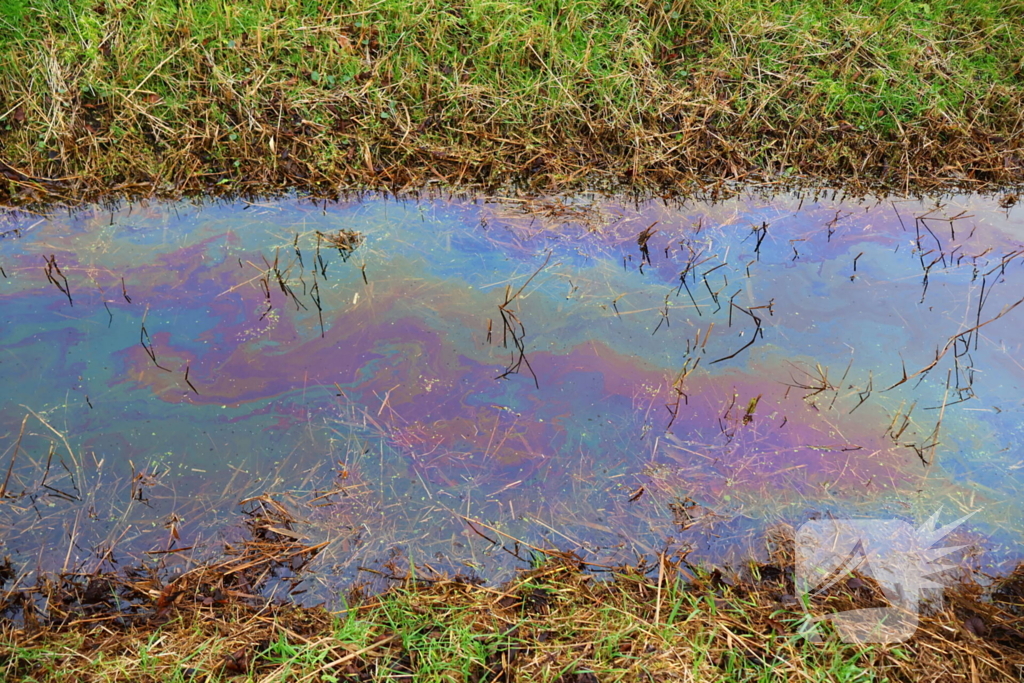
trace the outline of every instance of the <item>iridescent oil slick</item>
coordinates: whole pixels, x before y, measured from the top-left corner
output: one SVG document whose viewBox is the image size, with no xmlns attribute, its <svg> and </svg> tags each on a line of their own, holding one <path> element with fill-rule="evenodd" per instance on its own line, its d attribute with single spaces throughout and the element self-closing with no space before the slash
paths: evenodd
<svg viewBox="0 0 1024 683">
<path fill-rule="evenodd" d="M 1018 558 L 1022 534 L 1024 352 L 1024 209 L 1002 209 L 995 198 L 968 196 L 922 201 L 815 196 L 741 197 L 720 202 L 640 203 L 585 197 L 524 201 L 500 198 L 407 200 L 373 197 L 327 206 L 301 200 L 198 205 L 161 203 L 4 218 L 0 250 L 0 475 L 7 475 L 0 512 L 0 541 L 22 571 L 95 568 L 137 557 L 183 564 L 217 553 L 236 531 L 238 503 L 268 493 L 304 519 L 296 533 L 327 546 L 317 559 L 316 582 L 331 586 L 400 551 L 414 562 L 496 578 L 529 557 L 528 546 L 573 550 L 594 562 L 615 563 L 668 550 L 715 562 L 737 562 L 764 549 L 764 530 L 826 514 L 923 519 L 942 506 L 951 516 L 977 510 L 972 533 L 990 565 Z M 359 234 L 348 249 L 336 239 Z"/>
</svg>

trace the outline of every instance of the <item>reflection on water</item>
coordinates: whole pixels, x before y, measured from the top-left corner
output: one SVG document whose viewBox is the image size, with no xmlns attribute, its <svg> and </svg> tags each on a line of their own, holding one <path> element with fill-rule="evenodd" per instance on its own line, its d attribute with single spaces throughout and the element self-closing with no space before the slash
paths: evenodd
<svg viewBox="0 0 1024 683">
<path fill-rule="evenodd" d="M 215 552 L 233 537 L 238 501 L 267 492 L 301 513 L 303 537 L 330 542 L 318 560 L 317 580 L 333 586 L 398 549 L 417 563 L 499 577 L 517 564 L 514 542 L 574 550 L 597 562 L 618 562 L 668 549 L 715 561 L 735 561 L 762 549 L 760 530 L 822 514 L 923 518 L 942 505 L 950 516 L 980 509 L 972 522 L 992 564 L 1015 558 L 1021 543 L 1023 308 L 1012 308 L 1024 293 L 1024 210 L 1003 210 L 992 198 L 958 197 L 923 202 L 786 196 L 667 206 L 657 202 L 634 205 L 606 199 L 397 201 L 375 197 L 326 207 L 299 200 L 211 205 L 163 204 L 6 218 L 0 243 L 0 475 L 12 464 L 0 510 L 0 540 L 21 569 L 97 568 L 142 553 L 173 566 Z M 365 241 L 353 251 L 331 243 L 341 230 L 360 232 Z"/>
</svg>

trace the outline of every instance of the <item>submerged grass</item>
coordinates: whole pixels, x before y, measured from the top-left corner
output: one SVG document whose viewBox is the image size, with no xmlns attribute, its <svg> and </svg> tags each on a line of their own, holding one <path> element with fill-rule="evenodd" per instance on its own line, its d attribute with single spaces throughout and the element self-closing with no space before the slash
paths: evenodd
<svg viewBox="0 0 1024 683">
<path fill-rule="evenodd" d="M 418 187 L 433 181 L 494 186 L 516 182 L 533 191 L 628 184 L 657 186 L 722 179 L 792 180 L 803 177 L 847 184 L 885 184 L 914 189 L 939 182 L 969 184 L 1020 182 L 1024 177 L 1024 3 L 1019 0 L 854 0 L 682 0 L 458 1 L 420 0 L 267 0 L 243 4 L 218 0 L 0 0 L 0 171 L 9 200 L 68 199 L 110 192 L 201 192 L 213 187 L 241 191 L 294 187 L 328 193 L 342 186 Z"/>
<path fill-rule="evenodd" d="M 819 643 L 797 635 L 805 614 L 793 601 L 788 573 L 775 566 L 756 567 L 745 581 L 732 582 L 716 571 L 704 571 L 673 561 L 611 572 L 611 579 L 602 580 L 567 556 L 552 559 L 496 589 L 466 579 L 408 578 L 373 599 L 358 596 L 346 611 L 332 614 L 323 609 L 240 602 L 217 606 L 190 596 L 178 600 L 173 611 L 159 618 L 151 614 L 129 622 L 102 615 L 82 616 L 60 627 L 13 630 L 8 623 L 0 648 L 0 673 L 9 681 L 147 681 L 238 680 L 270 682 L 349 681 L 545 681 L 565 683 L 620 681 L 806 681 L 837 682 L 900 681 L 1013 681 L 1024 663 L 1021 603 L 1007 602 L 1005 586 L 995 591 L 996 600 L 982 602 L 977 585 L 961 584 L 945 607 L 932 609 L 911 641 L 894 645 L 848 645 L 824 629 Z M 849 586 L 817 599 L 818 607 L 845 609 L 861 603 Z"/>
</svg>

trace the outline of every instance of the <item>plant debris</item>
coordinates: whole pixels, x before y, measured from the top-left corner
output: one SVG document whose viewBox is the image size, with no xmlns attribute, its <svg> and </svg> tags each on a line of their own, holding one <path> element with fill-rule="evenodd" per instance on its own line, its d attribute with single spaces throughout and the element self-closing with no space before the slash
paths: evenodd
<svg viewBox="0 0 1024 683">
<path fill-rule="evenodd" d="M 928 604 L 916 634 L 906 643 L 884 647 L 843 644 L 827 626 L 820 629 L 820 643 L 802 636 L 808 613 L 794 594 L 792 543 L 776 543 L 767 562 L 752 562 L 740 571 L 694 566 L 684 555 L 641 558 L 635 566 L 607 567 L 589 564 L 574 553 L 538 549 L 539 562 L 497 588 L 472 576 L 439 574 L 427 566 L 393 570 L 392 587 L 374 596 L 353 585 L 341 613 L 259 596 L 272 575 L 301 574 L 303 561 L 318 550 L 295 537 L 287 510 L 267 495 L 246 502 L 246 540 L 225 548 L 224 558 L 170 578 L 137 568 L 100 574 L 43 577 L 31 587 L 7 587 L 0 608 L 0 669 L 7 680 L 153 681 L 174 680 L 347 681 L 434 680 L 457 681 L 638 681 L 787 679 L 860 680 L 874 675 L 892 680 L 919 680 L 923 670 L 935 680 L 1009 681 L 1024 662 L 1024 616 L 1020 608 L 1022 569 L 985 590 L 969 576 L 946 588 L 945 602 Z M 811 612 L 819 614 L 886 604 L 873 578 L 856 573 L 811 598 Z M 14 578 L 8 570 L 0 576 L 7 584 Z"/>
</svg>

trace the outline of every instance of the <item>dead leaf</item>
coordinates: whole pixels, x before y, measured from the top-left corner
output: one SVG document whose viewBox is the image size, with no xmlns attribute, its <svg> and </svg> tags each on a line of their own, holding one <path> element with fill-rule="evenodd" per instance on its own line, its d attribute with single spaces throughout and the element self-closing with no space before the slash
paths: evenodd
<svg viewBox="0 0 1024 683">
<path fill-rule="evenodd" d="M 224 656 L 222 661 L 225 670 L 231 674 L 242 673 L 248 670 L 249 666 L 249 654 L 246 647 L 241 647 L 235 651 Z"/>
<path fill-rule="evenodd" d="M 972 635 L 980 637 L 985 635 L 987 631 L 987 628 L 983 620 L 977 616 L 973 616 L 965 620 L 964 625 L 965 630 L 972 634 Z"/>
<path fill-rule="evenodd" d="M 336 34 L 335 39 L 339 46 L 343 51 L 351 54 L 356 52 L 355 47 L 351 40 L 345 34 Z"/>
</svg>

